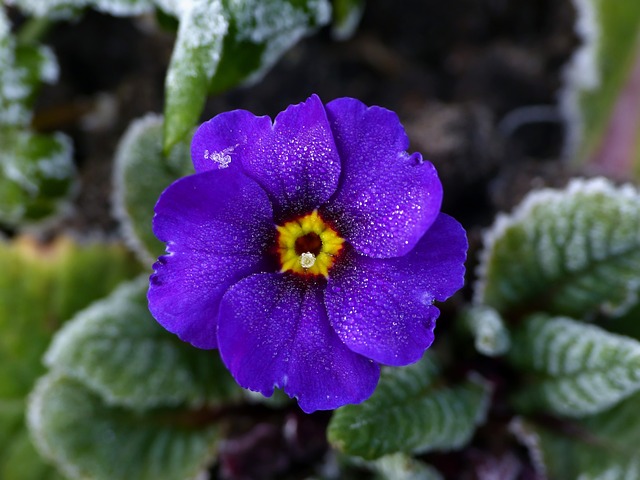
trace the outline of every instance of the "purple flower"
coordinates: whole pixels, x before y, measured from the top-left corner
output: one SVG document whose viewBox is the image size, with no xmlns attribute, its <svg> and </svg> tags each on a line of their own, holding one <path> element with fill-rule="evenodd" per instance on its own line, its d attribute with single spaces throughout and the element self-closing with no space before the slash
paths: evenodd
<svg viewBox="0 0 640 480">
<path fill-rule="evenodd" d="M 368 399 L 378 382 L 380 364 L 398 366 L 417 362 L 433 341 L 435 321 L 440 312 L 432 302 L 445 300 L 462 286 L 467 245 L 464 229 L 455 220 L 440 212 L 443 191 L 434 167 L 417 153 L 407 154 L 408 139 L 396 115 L 384 108 L 367 106 L 352 98 L 337 99 L 324 106 L 315 94 L 303 103 L 289 107 L 273 121 L 241 109 L 221 114 L 202 125 L 195 134 L 191 150 L 196 174 L 176 181 L 164 191 L 157 203 L 153 227 L 157 238 L 167 243 L 167 254 L 158 259 L 150 280 L 149 308 L 159 323 L 185 341 L 204 349 L 218 348 L 225 364 L 240 385 L 268 396 L 278 387 L 297 400 L 304 412 L 334 408 Z"/>
</svg>

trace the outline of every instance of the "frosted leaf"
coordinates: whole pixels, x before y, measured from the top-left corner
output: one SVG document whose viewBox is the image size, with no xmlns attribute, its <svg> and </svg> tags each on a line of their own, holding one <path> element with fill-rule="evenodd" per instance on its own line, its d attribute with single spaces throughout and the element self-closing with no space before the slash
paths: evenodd
<svg viewBox="0 0 640 480">
<path fill-rule="evenodd" d="M 160 327 L 148 311 L 146 293 L 148 286 L 148 277 L 144 276 L 136 281 L 122 286 L 106 299 L 96 303 L 78 314 L 55 337 L 45 357 L 45 363 L 52 369 L 77 380 L 99 394 L 106 405 L 115 405 L 138 409 L 186 404 L 197 406 L 238 397 L 241 393 L 214 352 L 194 349 L 180 341 Z"/>
<path fill-rule="evenodd" d="M 141 14 L 151 12 L 155 2 L 152 0 L 10 0 L 9 3 L 15 5 L 29 15 L 40 17 L 46 17 L 58 19 L 65 19 L 73 17 L 84 8 L 91 7 L 99 11 L 116 16 L 132 16 Z"/>
<path fill-rule="evenodd" d="M 108 405 L 96 394 L 77 381 L 52 372 L 40 380 L 29 400 L 27 421 L 30 432 L 39 453 L 53 464 L 68 478 L 74 480 L 90 478 L 96 480 L 131 479 L 142 480 L 168 480 L 195 478 L 214 461 L 219 428 L 210 421 L 193 421 L 192 417 L 198 413 L 183 409 L 162 409 L 139 412 Z"/>
<path fill-rule="evenodd" d="M 475 347 L 478 352 L 484 355 L 493 357 L 505 354 L 509 349 L 511 345 L 510 335 L 501 318 L 497 311 L 489 307 L 483 306 L 477 306 L 470 309 L 464 313 L 464 320 L 474 338 Z"/>
<path fill-rule="evenodd" d="M 589 180 L 572 180 L 565 190 L 543 190 L 532 193 L 509 215 L 500 215 L 491 229 L 484 234 L 485 245 L 478 270 L 479 281 L 476 287 L 475 303 L 489 305 L 503 313 L 511 310 L 526 311 L 543 311 L 580 317 L 599 312 L 615 315 L 623 313 L 637 302 L 637 293 L 640 286 L 640 196 L 635 188 L 628 186 L 617 187 L 607 180 L 601 178 Z"/>
<path fill-rule="evenodd" d="M 345 40 L 351 37 L 355 32 L 359 24 L 365 8 L 365 0 L 334 0 L 333 5 L 334 13 L 333 17 L 332 36 L 337 40 Z"/>
<path fill-rule="evenodd" d="M 477 426 L 485 421 L 491 390 L 487 382 L 477 376 L 471 376 L 462 384 L 446 388 L 438 378 L 438 370 L 427 356 L 416 364 L 400 368 L 384 369 L 378 387 L 370 399 L 358 405 L 346 405 L 335 412 L 328 429 L 328 437 L 331 444 L 345 453 L 371 459 L 397 452 L 411 452 L 422 453 L 435 450 L 449 450 L 459 448 L 471 438 Z"/>
<path fill-rule="evenodd" d="M 595 326 L 560 317 L 550 318 L 541 314 L 525 320 L 525 326 L 514 335 L 513 343 L 518 346 L 509 353 L 509 360 L 521 369 L 529 370 L 539 374 L 536 381 L 530 382 L 520 394 L 521 405 L 525 408 L 547 408 L 559 414 L 571 417 L 579 417 L 603 411 L 640 390 L 640 342 L 625 336 L 613 334 Z"/>
<path fill-rule="evenodd" d="M 59 210 L 72 190 L 75 170 L 72 158 L 73 149 L 70 139 L 63 134 L 45 135 L 32 134 L 26 131 L 0 128 L 0 143 L 3 147 L 0 151 L 0 222 L 11 226 L 25 220 L 38 220 Z"/>
<path fill-rule="evenodd" d="M 126 241 L 145 265 L 151 265 L 156 258 L 164 253 L 166 246 L 155 237 L 152 231 L 152 221 L 155 205 L 162 191 L 174 181 L 183 176 L 194 173 L 189 148 L 189 138 L 178 144 L 166 156 L 162 149 L 162 138 L 163 120 L 160 115 L 149 114 L 144 117 L 134 120 L 130 125 L 120 141 L 116 151 L 113 182 L 114 187 L 112 200 L 114 215 L 119 221 Z M 145 175 L 139 175 L 144 168 Z"/>
<path fill-rule="evenodd" d="M 640 406 L 640 396 L 636 394 L 612 409 L 580 420 L 564 421 L 560 429 L 553 431 L 549 425 L 537 425 L 519 420 L 517 425 L 511 425 L 518 438 L 530 442 L 530 451 L 538 470 L 546 478 L 592 480 L 628 480 L 640 478 L 640 457 L 637 446 L 640 441 L 640 418 L 637 413 Z"/>
</svg>

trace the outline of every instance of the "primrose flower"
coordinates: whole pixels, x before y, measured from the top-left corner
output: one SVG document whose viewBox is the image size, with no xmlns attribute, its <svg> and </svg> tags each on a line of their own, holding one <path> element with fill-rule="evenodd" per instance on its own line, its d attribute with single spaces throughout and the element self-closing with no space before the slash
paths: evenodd
<svg viewBox="0 0 640 480">
<path fill-rule="evenodd" d="M 433 329 L 440 311 L 431 303 L 445 300 L 463 285 L 467 242 L 464 230 L 454 219 L 440 212 L 443 191 L 434 167 L 417 153 L 407 154 L 408 139 L 395 113 L 379 107 L 369 107 L 352 98 L 341 98 L 324 105 L 315 94 L 303 103 L 289 107 L 274 119 L 239 110 L 223 113 L 203 124 L 196 132 L 191 149 L 196 174 L 178 180 L 165 190 L 156 204 L 153 227 L 157 238 L 167 243 L 167 252 L 154 266 L 148 297 L 150 311 L 162 326 L 198 348 L 219 350 L 224 363 L 241 386 L 269 396 L 277 386 L 296 399 L 303 411 L 331 409 L 368 399 L 376 387 L 381 365 L 403 366 L 418 361 L 434 339 Z"/>
</svg>

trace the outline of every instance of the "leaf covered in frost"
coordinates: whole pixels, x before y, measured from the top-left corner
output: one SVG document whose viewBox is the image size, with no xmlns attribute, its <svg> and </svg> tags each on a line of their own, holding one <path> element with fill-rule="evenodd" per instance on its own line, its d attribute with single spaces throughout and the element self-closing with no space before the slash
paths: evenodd
<svg viewBox="0 0 640 480">
<path fill-rule="evenodd" d="M 113 202 L 115 213 L 122 225 L 127 241 L 145 264 L 151 264 L 155 258 L 164 253 L 164 244 L 157 239 L 152 231 L 152 221 L 155 203 L 163 190 L 175 180 L 193 172 L 188 139 L 177 144 L 167 156 L 162 151 L 162 117 L 150 114 L 131 123 L 120 142 L 115 157 Z M 139 174 L 144 170 L 144 175 Z"/>
<path fill-rule="evenodd" d="M 470 308 L 463 313 L 463 320 L 474 339 L 474 346 L 478 352 L 484 355 L 492 357 L 505 354 L 509 349 L 511 345 L 510 335 L 501 317 L 495 309 L 482 305 L 478 305 Z"/>
<path fill-rule="evenodd" d="M 216 93 L 241 83 L 249 83 L 259 80 L 285 52 L 306 34 L 329 22 L 331 9 L 328 0 L 232 0 L 225 2 L 206 0 L 195 0 L 180 11 L 178 33 L 165 83 L 165 111 L 164 148 L 166 152 L 190 132 L 198 119 L 208 92 Z"/>
<path fill-rule="evenodd" d="M 560 104 L 568 127 L 566 152 L 581 162 L 588 160 L 598 147 L 601 141 L 617 98 L 628 76 L 638 52 L 638 36 L 640 32 L 640 2 L 629 1 L 573 0 L 576 11 L 576 32 L 581 41 L 564 72 L 564 85 L 560 97 Z"/>
<path fill-rule="evenodd" d="M 76 16 L 86 8 L 90 7 L 101 12 L 117 16 L 131 16 L 138 15 L 152 11 L 155 2 L 152 0 L 9 0 L 24 12 L 32 16 L 60 19 L 68 18 Z"/>
<path fill-rule="evenodd" d="M 70 479 L 119 480 L 169 480 L 193 478 L 213 460 L 218 436 L 217 428 L 197 411 L 186 411 L 170 409 L 154 409 L 142 413 L 108 405 L 97 395 L 75 380 L 53 373 L 42 378 L 31 395 L 28 410 L 29 428 L 39 452 L 53 463 Z"/>
<path fill-rule="evenodd" d="M 491 391 L 487 383 L 476 377 L 470 378 L 462 384 L 451 387 L 442 386 L 437 369 L 428 356 L 416 364 L 405 367 L 383 370 L 379 385 L 372 397 L 360 405 L 348 405 L 337 410 L 334 414 L 328 429 L 329 442 L 345 453 L 371 459 L 398 452 L 423 452 L 435 450 L 448 450 L 460 447 L 471 438 L 476 428 L 485 419 Z"/>
<path fill-rule="evenodd" d="M 516 425 L 512 425 L 512 429 L 517 431 L 516 435 L 521 438 L 525 437 L 532 457 L 538 465 L 546 474 L 546 478 L 555 479 L 569 479 L 592 480 L 634 479 L 640 477 L 640 455 L 637 447 L 640 442 L 640 395 L 636 394 L 608 411 L 579 420 L 567 422 L 554 429 L 549 426 L 539 426 L 519 419 Z"/>
<path fill-rule="evenodd" d="M 610 333 L 598 327 L 566 318 L 550 318 L 545 315 L 537 315 L 525 320 L 524 327 L 514 334 L 513 341 L 516 346 L 510 353 L 509 358 L 520 369 L 536 372 L 536 376 L 528 382 L 517 398 L 523 408 L 544 408 L 564 416 L 579 417 L 596 413 L 607 409 L 640 390 L 640 342 L 630 338 Z"/>
<path fill-rule="evenodd" d="M 52 370 L 61 371 L 67 376 L 76 379 L 100 395 L 106 405 L 119 405 L 137 409 L 184 404 L 200 406 L 240 397 L 242 393 L 221 362 L 217 352 L 196 349 L 178 339 L 159 326 L 148 311 L 146 295 L 149 278 L 145 275 L 133 282 L 123 285 L 106 299 L 95 303 L 81 312 L 56 335 L 45 357 L 45 362 Z"/>
<path fill-rule="evenodd" d="M 139 272 L 130 254 L 120 245 L 99 243 L 79 245 L 64 237 L 46 245 L 39 244 L 29 237 L 20 237 L 10 242 L 0 240 L 0 344 L 0 478 L 23 480 L 59 479 L 52 470 L 39 460 L 30 443 L 24 422 L 24 412 L 27 396 L 36 381 L 44 372 L 41 359 L 55 331 L 65 320 L 94 300 L 106 295 L 121 281 Z"/>
<path fill-rule="evenodd" d="M 0 121 L 0 128 L 12 126 L 27 126 L 31 119 L 31 108 L 41 82 L 53 83 L 58 78 L 58 66 L 52 51 L 45 46 L 19 44 L 11 32 L 11 28 L 3 7 L 0 4 L 0 67 Z M 4 142 L 0 141 L 4 148 Z"/>
<path fill-rule="evenodd" d="M 617 316 L 635 304 L 640 283 L 640 196 L 635 188 L 629 186 L 617 187 L 605 179 L 573 180 L 565 190 L 543 190 L 530 194 L 512 214 L 500 216 L 485 238 L 485 246 L 479 270 L 480 278 L 476 291 L 476 303 L 489 305 L 501 312 L 529 312 L 542 311 L 579 318 L 599 312 Z"/>
<path fill-rule="evenodd" d="M 0 222 L 10 226 L 26 220 L 39 220 L 55 212 L 70 195 L 74 181 L 75 168 L 73 164 L 71 140 L 63 134 L 46 135 L 10 128 L 0 128 L 0 202 Z"/>
</svg>

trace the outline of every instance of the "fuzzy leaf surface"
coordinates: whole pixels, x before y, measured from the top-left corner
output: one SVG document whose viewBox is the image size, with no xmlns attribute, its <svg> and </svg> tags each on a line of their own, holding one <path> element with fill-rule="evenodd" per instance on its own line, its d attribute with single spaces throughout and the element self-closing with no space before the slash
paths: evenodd
<svg viewBox="0 0 640 480">
<path fill-rule="evenodd" d="M 474 339 L 474 345 L 477 351 L 482 354 L 491 357 L 503 355 L 510 349 L 511 345 L 510 334 L 502 319 L 496 310 L 490 307 L 480 305 L 471 307 L 463 313 L 462 318 Z"/>
<path fill-rule="evenodd" d="M 53 370 L 63 372 L 65 376 L 76 379 L 100 395 L 106 405 L 117 405 L 141 410 L 153 407 L 186 404 L 193 406 L 209 405 L 240 397 L 242 393 L 221 362 L 217 352 L 196 349 L 181 341 L 158 325 L 148 311 L 146 295 L 149 279 L 145 276 L 122 286 L 106 299 L 95 303 L 75 316 L 55 337 L 45 357 L 46 364 Z"/>
<path fill-rule="evenodd" d="M 123 136 L 118 147 L 115 158 L 113 203 L 116 215 L 119 219 L 123 228 L 127 242 L 134 250 L 143 263 L 150 265 L 156 258 L 164 253 L 165 245 L 153 235 L 152 222 L 155 204 L 163 190 L 180 177 L 194 173 L 189 147 L 189 139 L 174 146 L 168 155 L 163 154 L 162 141 L 163 120 L 160 116 L 150 114 L 133 122 Z M 144 175 L 139 174 L 144 170 Z"/>
<path fill-rule="evenodd" d="M 594 414 L 607 409 L 640 390 L 640 342 L 628 337 L 611 333 L 595 326 L 561 317 L 551 318 L 544 315 L 537 315 L 525 321 L 525 326 L 514 335 L 514 345 L 519 345 L 510 354 L 509 358 L 518 368 L 536 373 L 534 377 L 519 395 L 520 403 L 525 409 L 542 407 L 563 416 L 578 417 Z"/>
<path fill-rule="evenodd" d="M 481 257 L 480 278 L 476 293 L 476 303 L 490 305 L 502 314 L 540 311 L 579 318 L 601 312 L 614 316 L 621 314 L 635 304 L 640 286 L 640 197 L 637 190 L 630 186 L 617 187 L 604 178 L 588 180 L 573 180 L 565 190 L 543 190 L 530 194 L 512 214 L 500 216 L 485 238 L 485 249 Z"/>
<path fill-rule="evenodd" d="M 62 134 L 49 135 L 32 133 L 28 131 L 11 128 L 0 129 L 0 144 L 3 148 L 0 152 L 0 223 L 11 226 L 26 220 L 39 220 L 55 212 L 69 195 L 74 181 L 75 169 L 72 157 L 73 151 L 70 139 Z"/>
<path fill-rule="evenodd" d="M 472 436 L 477 426 L 484 421 L 488 406 L 491 390 L 487 384 L 478 378 L 471 378 L 463 383 L 452 387 L 443 387 L 440 383 L 438 368 L 426 357 L 418 363 L 410 366 L 383 370 L 379 385 L 371 398 L 359 405 L 348 405 L 337 410 L 329 424 L 328 435 L 330 443 L 346 454 L 371 459 L 398 452 L 425 452 L 435 450 L 448 450 L 460 447 Z"/>
<path fill-rule="evenodd" d="M 40 245 L 29 237 L 20 237 L 10 242 L 0 241 L 0 344 L 0 478 L 23 480 L 57 479 L 51 468 L 41 461 L 31 446 L 24 421 L 26 398 L 36 380 L 45 370 L 41 360 L 53 335 L 63 322 L 94 300 L 106 295 L 121 281 L 131 277 L 139 271 L 130 254 L 119 245 L 92 244 L 80 245 L 66 238 L 61 238 L 48 245 Z"/>
<path fill-rule="evenodd" d="M 152 409 L 143 413 L 108 405 L 97 395 L 75 380 L 53 373 L 42 378 L 31 396 L 28 411 L 29 428 L 40 453 L 53 462 L 64 475 L 71 479 L 120 480 L 169 480 L 193 478 L 213 460 L 218 436 L 217 428 L 196 412 L 168 409 Z"/>
<path fill-rule="evenodd" d="M 590 417 L 565 423 L 555 429 L 522 422 L 520 430 L 528 436 L 533 456 L 539 459 L 549 478 L 591 480 L 621 480 L 638 478 L 640 474 L 640 457 L 637 446 L 640 441 L 640 419 L 637 413 L 640 408 L 640 394 L 635 394 L 611 409 Z"/>
<path fill-rule="evenodd" d="M 198 120 L 208 93 L 217 93 L 242 83 L 251 83 L 260 79 L 286 51 L 305 35 L 330 21 L 331 7 L 327 0 L 233 0 L 226 2 L 211 0 L 195 0 L 190 6 L 179 13 L 179 30 L 165 84 L 166 99 L 165 106 L 164 150 L 169 151 L 171 147 L 188 135 Z"/>
</svg>

